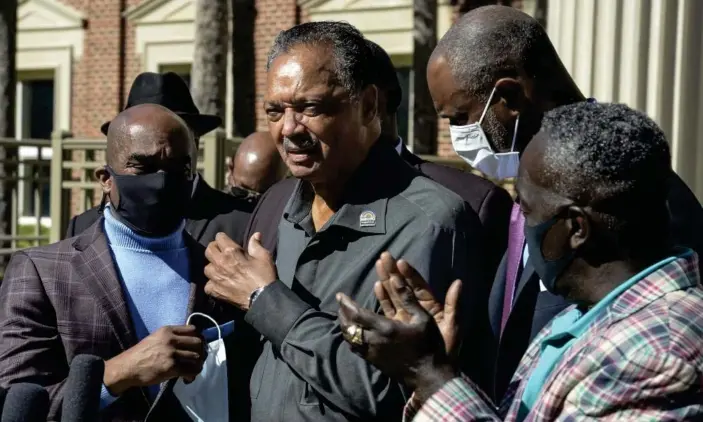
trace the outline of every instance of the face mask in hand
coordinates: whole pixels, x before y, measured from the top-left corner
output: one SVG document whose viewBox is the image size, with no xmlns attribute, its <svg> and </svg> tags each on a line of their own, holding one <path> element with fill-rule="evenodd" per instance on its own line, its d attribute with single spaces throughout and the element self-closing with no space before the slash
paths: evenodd
<svg viewBox="0 0 703 422">
<path fill-rule="evenodd" d="M 116 207 L 113 203 L 111 209 L 123 223 L 140 234 L 150 236 L 164 236 L 174 232 L 185 217 L 186 211 L 190 200 L 192 188 L 192 181 L 184 173 L 171 173 L 161 172 L 138 175 L 125 175 L 117 174 L 111 167 L 106 167 L 119 194 L 119 202 Z"/>
<path fill-rule="evenodd" d="M 515 149 L 515 144 L 519 121 L 519 115 L 516 119 L 512 142 L 511 152 L 499 153 L 494 152 L 490 145 L 481 125 L 491 104 L 495 91 L 494 87 L 478 122 L 463 126 L 450 125 L 450 135 L 455 152 L 471 166 L 492 178 L 499 180 L 517 177 L 519 165 L 519 154 Z"/>
<path fill-rule="evenodd" d="M 529 259 L 535 270 L 535 273 L 539 276 L 547 291 L 555 295 L 559 295 L 556 289 L 556 281 L 572 262 L 575 256 L 575 251 L 572 250 L 556 260 L 547 260 L 542 253 L 542 245 L 547 233 L 560 219 L 556 216 L 544 222 L 534 226 L 524 225 L 525 238 L 529 253 Z"/>
<path fill-rule="evenodd" d="M 191 318 L 196 315 L 210 320 L 214 325 L 216 332 L 215 337 L 211 338 L 206 332 L 213 329 L 206 330 L 202 336 L 208 341 L 206 358 L 201 372 L 190 384 L 185 384 L 181 377 L 174 383 L 173 392 L 183 408 L 194 422 L 207 422 L 230 421 L 229 414 L 227 364 L 227 357 L 223 338 L 233 331 L 234 321 L 220 326 L 209 316 L 199 313 L 193 313 L 188 318 L 186 324 L 190 323 Z"/>
</svg>

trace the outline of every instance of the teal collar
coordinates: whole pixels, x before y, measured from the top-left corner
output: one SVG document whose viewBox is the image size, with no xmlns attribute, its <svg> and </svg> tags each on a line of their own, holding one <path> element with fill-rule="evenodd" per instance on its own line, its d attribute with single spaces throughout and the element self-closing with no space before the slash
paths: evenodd
<svg viewBox="0 0 703 422">
<path fill-rule="evenodd" d="M 550 334 L 541 341 L 540 352 L 538 363 L 530 374 L 523 392 L 517 418 L 518 422 L 522 421 L 529 414 L 552 371 L 560 361 L 562 357 L 575 341 L 584 334 L 587 330 L 603 312 L 616 301 L 618 297 L 642 280 L 663 267 L 681 258 L 689 256 L 693 251 L 688 250 L 682 254 L 666 258 L 639 272 L 614 289 L 594 306 L 585 313 L 575 308 L 554 319 L 550 328 Z"/>
<path fill-rule="evenodd" d="M 575 308 L 563 315 L 554 319 L 551 328 L 551 335 L 543 340 L 542 351 L 546 343 L 550 343 L 554 340 L 563 341 L 562 337 L 566 336 L 576 338 L 580 337 L 597 317 L 623 293 L 648 276 L 674 261 L 691 254 L 691 250 L 679 256 L 672 256 L 664 259 L 639 272 L 614 289 L 590 309 L 585 313 Z"/>
</svg>

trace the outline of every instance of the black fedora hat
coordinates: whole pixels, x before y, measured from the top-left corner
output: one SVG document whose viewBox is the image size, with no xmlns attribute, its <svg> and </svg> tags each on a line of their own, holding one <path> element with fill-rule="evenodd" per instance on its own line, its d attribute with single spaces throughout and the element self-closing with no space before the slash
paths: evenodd
<svg viewBox="0 0 703 422">
<path fill-rule="evenodd" d="M 201 136 L 219 127 L 222 123 L 222 119 L 214 115 L 201 114 L 195 104 L 188 87 L 184 80 L 174 72 L 163 73 L 143 72 L 136 77 L 129 92 L 125 109 L 142 104 L 156 104 L 166 107 L 181 117 L 191 128 L 197 136 Z M 101 126 L 101 132 L 106 135 L 110 124 L 109 120 Z"/>
</svg>

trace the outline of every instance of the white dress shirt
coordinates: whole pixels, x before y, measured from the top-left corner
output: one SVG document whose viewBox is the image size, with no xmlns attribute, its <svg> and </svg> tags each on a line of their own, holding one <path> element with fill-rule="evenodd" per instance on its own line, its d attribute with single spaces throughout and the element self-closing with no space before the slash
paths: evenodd
<svg viewBox="0 0 703 422">
<path fill-rule="evenodd" d="M 400 154 L 402 153 L 403 143 L 403 141 L 401 137 L 398 137 L 397 143 L 395 146 L 396 151 Z"/>
</svg>

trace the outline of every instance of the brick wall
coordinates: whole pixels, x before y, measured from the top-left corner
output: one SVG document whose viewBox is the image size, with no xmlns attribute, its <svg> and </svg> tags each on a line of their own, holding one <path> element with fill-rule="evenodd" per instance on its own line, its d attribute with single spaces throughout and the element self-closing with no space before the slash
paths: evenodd
<svg viewBox="0 0 703 422">
<path fill-rule="evenodd" d="M 126 22 L 125 35 L 125 60 L 124 79 L 122 96 L 123 100 L 123 104 L 133 81 L 142 70 L 142 65 L 140 57 L 136 53 L 136 36 L 135 25 L 129 22 Z M 127 9 L 131 8 L 144 1 L 145 0 L 127 0 Z"/>
<path fill-rule="evenodd" d="M 87 20 L 87 25 L 84 35 L 84 47 L 81 60 L 73 64 L 71 119 L 71 131 L 74 136 L 80 138 L 98 138 L 102 136 L 100 129 L 101 124 L 119 112 L 123 104 L 123 100 L 130 85 L 140 68 L 139 60 L 134 51 L 134 28 L 128 23 L 122 28 L 122 14 L 126 8 L 138 4 L 141 0 L 59 0 L 82 12 Z M 75 214 L 81 210 L 79 191 L 71 191 L 70 213 Z M 92 198 L 94 203 L 98 202 L 101 196 L 99 189 L 95 189 Z M 76 152 L 73 156 L 74 161 L 83 158 L 83 152 Z M 99 161 L 104 159 L 103 153 L 98 153 L 94 158 Z M 74 172 L 72 176 L 77 180 L 80 176 L 79 172 Z M 122 46 L 122 31 L 124 31 L 125 42 Z"/>
<path fill-rule="evenodd" d="M 257 130 L 267 130 L 266 116 L 263 111 L 263 97 L 265 92 L 266 80 L 266 61 L 269 49 L 278 33 L 295 25 L 297 19 L 296 0 L 256 0 L 257 15 L 255 25 L 256 86 L 257 98 L 256 104 Z"/>
</svg>

